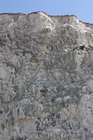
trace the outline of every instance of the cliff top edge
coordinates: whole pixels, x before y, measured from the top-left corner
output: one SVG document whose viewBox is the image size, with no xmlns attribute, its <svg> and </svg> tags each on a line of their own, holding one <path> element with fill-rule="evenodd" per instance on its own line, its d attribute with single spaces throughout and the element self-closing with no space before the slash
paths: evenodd
<svg viewBox="0 0 93 140">
<path fill-rule="evenodd" d="M 85 22 L 84 22 L 78 19 L 78 17 L 73 14 L 71 15 L 49 15 L 45 12 L 41 11 L 35 11 L 37 12 L 33 12 L 26 14 L 20 12 L 16 13 L 10 13 L 6 12 L 4 13 L 0 13 L 0 17 L 1 15 L 5 15 L 16 16 L 14 15 L 18 16 L 22 15 L 27 16 L 34 14 L 37 14 L 42 13 L 51 18 L 60 18 L 69 17 L 73 17 L 77 19 L 78 20 L 80 21 L 78 22 L 80 22 L 86 25 L 86 26 L 89 25 L 93 25 L 93 23 Z"/>
</svg>

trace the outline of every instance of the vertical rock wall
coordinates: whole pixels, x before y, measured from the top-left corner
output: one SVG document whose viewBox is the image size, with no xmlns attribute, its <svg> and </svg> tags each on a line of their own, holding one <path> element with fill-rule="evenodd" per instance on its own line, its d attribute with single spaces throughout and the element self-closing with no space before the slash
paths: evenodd
<svg viewBox="0 0 93 140">
<path fill-rule="evenodd" d="M 0 140 L 93 140 L 93 25 L 85 23 L 80 22 L 75 16 L 49 16 L 42 12 L 38 12 L 36 13 L 32 13 L 28 15 L 18 14 L 1 14 L 0 17 Z"/>
</svg>

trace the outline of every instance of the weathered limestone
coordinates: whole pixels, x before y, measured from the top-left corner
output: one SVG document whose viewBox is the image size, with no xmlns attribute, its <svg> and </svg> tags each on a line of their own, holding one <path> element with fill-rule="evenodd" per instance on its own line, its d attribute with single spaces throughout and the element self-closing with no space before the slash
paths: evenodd
<svg viewBox="0 0 93 140">
<path fill-rule="evenodd" d="M 28 15 L 22 14 L 1 14 L 0 17 L 0 140 L 93 140 L 93 25 L 91 24 L 84 23 L 78 20 L 74 15 L 70 16 L 49 16 L 41 11 L 36 13 L 32 13 Z"/>
</svg>

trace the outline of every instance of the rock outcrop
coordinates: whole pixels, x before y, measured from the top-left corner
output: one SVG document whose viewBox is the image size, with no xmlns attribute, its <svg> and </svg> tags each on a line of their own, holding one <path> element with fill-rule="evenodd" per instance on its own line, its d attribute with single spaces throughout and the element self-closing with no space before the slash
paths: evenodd
<svg viewBox="0 0 93 140">
<path fill-rule="evenodd" d="M 6 13 L 0 15 L 0 140 L 93 140 L 93 24 L 84 23 L 78 20 L 74 15 L 70 16 L 49 16 L 41 11 L 36 13 L 32 13 L 27 15 L 23 14 L 10 14 Z"/>
</svg>

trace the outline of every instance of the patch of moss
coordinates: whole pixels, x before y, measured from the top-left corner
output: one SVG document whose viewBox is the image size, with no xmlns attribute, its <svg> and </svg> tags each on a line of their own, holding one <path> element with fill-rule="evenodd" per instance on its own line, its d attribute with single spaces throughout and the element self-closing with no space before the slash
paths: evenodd
<svg viewBox="0 0 93 140">
<path fill-rule="evenodd" d="M 93 46 L 89 45 L 89 46 L 93 51 Z"/>
</svg>

